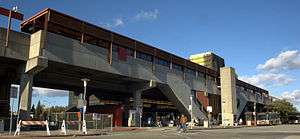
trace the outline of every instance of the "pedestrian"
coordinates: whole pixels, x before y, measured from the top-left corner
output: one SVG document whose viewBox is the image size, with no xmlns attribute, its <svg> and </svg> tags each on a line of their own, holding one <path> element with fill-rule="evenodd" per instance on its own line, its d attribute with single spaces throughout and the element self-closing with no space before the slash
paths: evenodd
<svg viewBox="0 0 300 139">
<path fill-rule="evenodd" d="M 156 124 L 158 128 L 159 127 L 162 127 L 162 123 L 161 120 L 158 119 L 156 123 L 158 124 Z"/>
<path fill-rule="evenodd" d="M 178 133 L 180 130 L 180 126 L 181 128 L 180 123 L 180 116 L 177 116 L 176 120 L 175 118 L 175 122 L 177 129 Z"/>
<path fill-rule="evenodd" d="M 184 132 L 186 132 L 186 128 L 187 118 L 186 116 L 182 114 L 180 118 L 180 129 Z"/>
</svg>

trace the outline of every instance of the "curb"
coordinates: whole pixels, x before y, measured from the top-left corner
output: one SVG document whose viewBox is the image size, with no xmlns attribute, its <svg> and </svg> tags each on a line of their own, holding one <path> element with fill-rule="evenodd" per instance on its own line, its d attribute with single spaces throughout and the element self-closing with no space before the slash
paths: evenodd
<svg viewBox="0 0 300 139">
<path fill-rule="evenodd" d="M 242 128 L 246 128 L 243 126 L 239 126 L 237 127 L 220 127 L 206 128 L 198 128 L 188 129 L 188 131 L 201 130 L 209 130 L 222 129 L 231 129 Z"/>
<path fill-rule="evenodd" d="M 100 133 L 96 134 L 89 134 L 85 135 L 81 134 L 69 135 L 49 135 L 51 136 L 45 135 L 23 135 L 15 136 L 11 135 L 7 136 L 6 135 L 0 136 L 0 138 L 16 138 L 21 137 L 19 138 L 26 137 L 50 137 L 48 138 L 55 137 L 70 137 L 85 136 L 97 136 L 106 135 L 110 135 L 107 133 Z"/>
</svg>

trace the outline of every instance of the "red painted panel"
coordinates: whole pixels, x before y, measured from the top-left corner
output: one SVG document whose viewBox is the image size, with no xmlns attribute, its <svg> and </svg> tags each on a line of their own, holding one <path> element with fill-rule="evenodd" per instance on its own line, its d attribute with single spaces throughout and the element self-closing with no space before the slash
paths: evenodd
<svg viewBox="0 0 300 139">
<path fill-rule="evenodd" d="M 128 56 L 127 51 L 126 49 L 122 47 L 118 47 L 118 59 L 124 61 L 128 60 L 127 59 L 127 54 Z"/>
<path fill-rule="evenodd" d="M 117 105 L 114 111 L 114 125 L 117 126 L 122 126 L 122 119 L 123 109 L 123 105 L 119 105 L 118 107 Z"/>
<path fill-rule="evenodd" d="M 113 125 L 116 126 L 122 126 L 122 122 L 123 116 L 122 118 L 123 114 L 122 116 L 123 112 L 123 105 L 109 106 L 104 106 L 106 105 L 102 106 L 101 107 L 101 108 L 94 109 L 92 112 L 104 114 L 113 114 Z"/>
<path fill-rule="evenodd" d="M 209 99 L 207 95 L 206 97 L 204 91 L 197 91 L 196 93 L 196 97 L 199 102 L 203 105 L 206 110 L 207 106 L 209 106 Z"/>
</svg>

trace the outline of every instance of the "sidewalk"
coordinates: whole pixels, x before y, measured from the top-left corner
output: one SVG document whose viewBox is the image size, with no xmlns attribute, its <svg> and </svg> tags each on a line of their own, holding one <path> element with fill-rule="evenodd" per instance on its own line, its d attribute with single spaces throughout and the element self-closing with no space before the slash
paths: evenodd
<svg viewBox="0 0 300 139">
<path fill-rule="evenodd" d="M 136 127 L 114 127 L 112 130 L 114 131 L 112 132 L 109 130 L 111 129 L 104 131 L 92 129 L 88 130 L 88 134 L 87 135 L 83 135 L 82 132 L 81 132 L 77 130 L 67 130 L 67 135 L 65 135 L 60 131 L 62 130 L 50 130 L 51 134 L 49 137 L 63 137 L 82 136 L 91 136 L 108 135 L 127 134 L 132 134 L 141 132 L 146 131 L 150 132 L 153 131 L 164 131 L 162 132 L 169 131 L 175 131 L 178 129 L 175 127 L 140 127 L 142 128 Z M 20 136 L 15 136 L 18 137 L 48 137 L 47 132 L 42 130 L 40 131 L 21 131 Z M 223 129 L 227 129 L 242 128 L 246 126 L 227 127 L 219 126 L 214 126 L 211 128 L 207 128 L 195 126 L 193 129 L 188 128 L 188 131 L 186 132 L 196 132 L 200 130 L 206 130 Z M 0 133 L 0 138 L 14 137 L 14 133 L 13 131 L 11 135 L 8 135 L 8 132 L 2 132 L 4 133 Z"/>
<path fill-rule="evenodd" d="M 21 131 L 20 135 L 18 136 L 21 137 L 44 137 L 48 136 L 46 132 L 47 131 Z M 67 135 L 65 135 L 60 131 L 62 130 L 51 130 L 51 136 L 50 134 L 51 138 L 53 135 L 53 137 L 58 136 L 79 136 L 83 135 L 82 133 L 76 130 L 69 130 L 67 131 Z M 96 135 L 106 135 L 110 134 L 108 132 L 104 132 L 93 130 L 88 130 L 88 132 L 87 136 Z M 5 133 L 0 133 L 0 138 L 3 137 L 7 137 L 14 136 L 14 131 L 10 136 L 8 132 L 3 132 Z"/>
<path fill-rule="evenodd" d="M 81 136 L 90 136 L 105 135 L 109 135 L 114 134 L 120 132 L 136 132 L 145 131 L 150 129 L 152 128 L 146 127 L 141 127 L 143 128 L 135 127 L 115 127 L 111 130 L 113 130 L 113 132 L 110 131 L 110 129 L 105 131 L 103 130 L 101 130 L 89 129 L 87 135 L 81 134 L 83 133 L 77 130 L 67 130 L 67 135 L 65 135 L 60 131 L 62 130 L 50 130 L 51 134 L 49 137 L 58 137 Z M 48 136 L 46 131 L 41 131 L 43 130 L 38 131 L 34 130 L 36 131 L 21 131 L 19 138 L 20 137 L 46 137 Z M 6 131 L 0 133 L 0 138 L 13 137 L 14 137 L 14 131 L 10 136 L 8 131 Z M 18 137 L 17 135 L 16 137 Z"/>
</svg>

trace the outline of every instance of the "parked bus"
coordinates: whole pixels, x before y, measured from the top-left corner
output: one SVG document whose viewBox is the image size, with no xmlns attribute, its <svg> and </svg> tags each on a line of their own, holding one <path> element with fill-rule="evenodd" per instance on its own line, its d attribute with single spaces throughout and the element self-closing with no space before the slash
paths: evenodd
<svg viewBox="0 0 300 139">
<path fill-rule="evenodd" d="M 291 124 L 300 124 L 300 113 L 298 112 L 293 112 L 295 113 L 290 113 L 288 116 L 288 123 Z"/>
<path fill-rule="evenodd" d="M 257 113 L 257 125 L 274 125 L 281 124 L 280 117 L 278 113 L 272 112 L 269 112 L 265 113 Z"/>
</svg>

